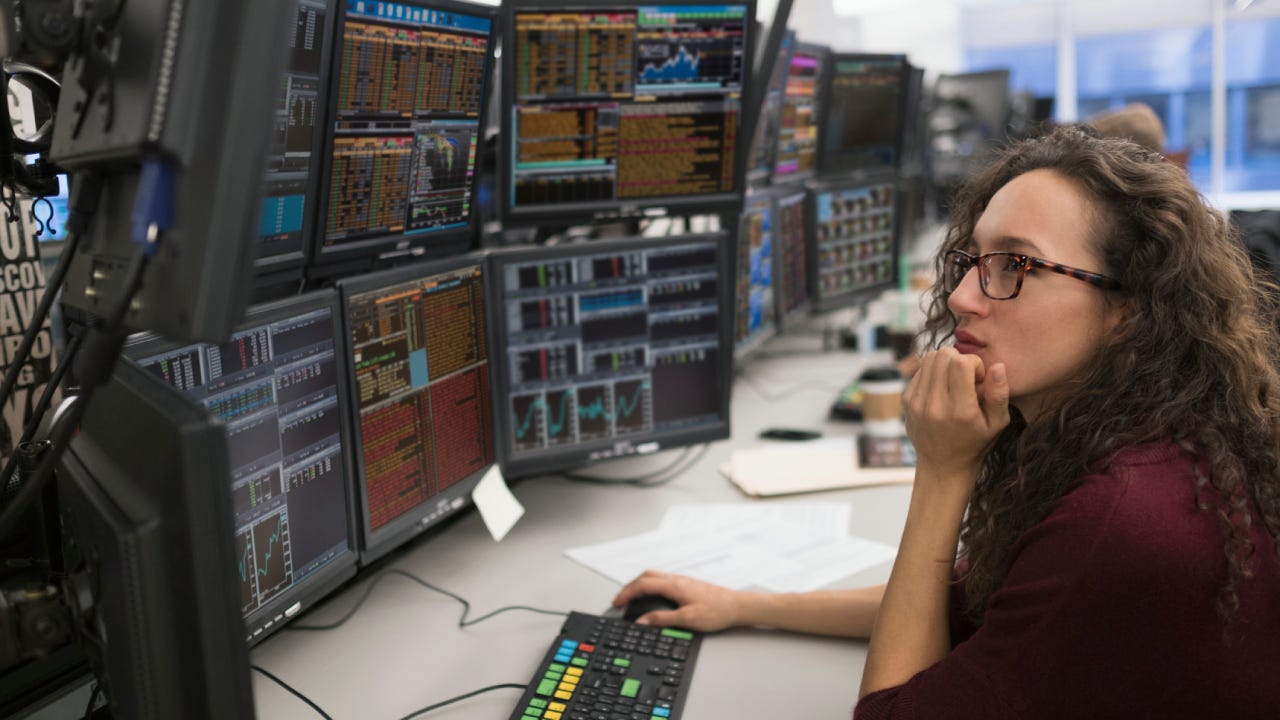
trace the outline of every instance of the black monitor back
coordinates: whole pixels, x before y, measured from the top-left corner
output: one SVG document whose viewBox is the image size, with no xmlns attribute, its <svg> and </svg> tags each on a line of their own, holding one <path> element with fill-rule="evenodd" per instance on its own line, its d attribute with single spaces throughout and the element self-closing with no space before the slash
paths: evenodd
<svg viewBox="0 0 1280 720">
<path fill-rule="evenodd" d="M 69 556 L 83 559 L 73 571 L 83 643 L 115 717 L 143 720 L 252 718 L 254 712 L 247 651 L 238 601 L 225 434 L 221 425 L 200 406 L 129 361 L 121 359 L 110 382 L 96 392 L 78 435 L 59 464 L 58 481 L 70 547 Z"/>
</svg>

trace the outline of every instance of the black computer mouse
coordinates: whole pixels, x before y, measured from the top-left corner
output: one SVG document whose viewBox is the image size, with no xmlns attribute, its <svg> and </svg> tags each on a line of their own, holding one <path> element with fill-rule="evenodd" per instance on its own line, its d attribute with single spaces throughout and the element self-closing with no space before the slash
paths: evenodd
<svg viewBox="0 0 1280 720">
<path fill-rule="evenodd" d="M 623 614 L 623 619 L 630 621 L 634 621 L 649 612 L 657 610 L 672 610 L 679 607 L 678 603 L 664 596 L 655 594 L 638 596 L 626 604 Z"/>
</svg>

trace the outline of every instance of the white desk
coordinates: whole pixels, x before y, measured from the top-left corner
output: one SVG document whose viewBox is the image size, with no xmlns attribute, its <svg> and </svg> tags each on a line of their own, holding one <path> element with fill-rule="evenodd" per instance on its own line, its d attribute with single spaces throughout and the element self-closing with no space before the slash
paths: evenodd
<svg viewBox="0 0 1280 720">
<path fill-rule="evenodd" d="M 863 357 L 846 351 L 819 352 L 819 337 L 778 337 L 763 347 L 763 355 L 750 359 L 733 386 L 731 440 L 714 444 L 698 463 L 669 484 L 653 488 L 596 486 L 545 477 L 517 482 L 512 489 L 527 512 L 502 543 L 493 543 L 476 511 L 413 544 L 391 564 L 468 599 L 474 617 L 511 604 L 561 611 L 604 612 L 619 586 L 564 557 L 564 548 L 620 538 L 654 529 L 670 504 L 731 501 L 776 503 L 826 501 L 851 503 L 853 534 L 897 546 L 905 516 L 910 486 L 878 487 L 763 500 L 748 499 L 716 471 L 734 447 L 757 445 L 756 433 L 768 426 L 819 428 L 828 436 L 852 433 L 853 425 L 827 421 L 827 409 L 841 386 L 861 370 Z M 357 614 L 342 627 L 328 632 L 281 631 L 253 650 L 251 660 L 291 684 L 337 720 L 395 720 L 417 709 L 491 684 L 527 683 L 564 619 L 514 610 L 465 629 L 457 628 L 461 604 L 401 577 L 385 578 Z M 866 651 L 866 643 L 753 629 L 737 629 L 705 637 L 683 716 L 689 720 L 817 717 L 846 718 L 855 703 Z M 264 676 L 253 673 L 257 717 L 266 720 L 319 717 L 311 709 Z M 520 695 L 513 689 L 493 691 L 422 716 L 431 719 L 507 718 Z M 300 619 L 303 624 L 326 623 L 346 612 L 366 586 L 367 576 Z M 597 474 L 633 475 L 664 466 L 677 456 L 677 451 L 591 470 Z M 891 566 L 885 564 L 839 582 L 843 588 L 886 582 Z M 794 354 L 774 355 L 781 350 L 803 350 Z"/>
</svg>

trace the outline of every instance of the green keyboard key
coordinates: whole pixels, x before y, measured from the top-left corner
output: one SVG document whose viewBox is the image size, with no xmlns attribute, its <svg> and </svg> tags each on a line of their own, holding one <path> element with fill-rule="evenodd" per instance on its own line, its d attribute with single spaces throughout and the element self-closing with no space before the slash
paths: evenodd
<svg viewBox="0 0 1280 720">
<path fill-rule="evenodd" d="M 638 694 L 641 684 L 639 680 L 631 678 L 627 678 L 624 682 L 620 691 L 621 697 L 635 698 Z"/>
<path fill-rule="evenodd" d="M 555 680 L 544 679 L 539 684 L 535 692 L 539 695 L 550 696 L 555 690 L 558 684 Z"/>
<path fill-rule="evenodd" d="M 630 659 L 622 658 L 615 658 L 612 663 L 616 666 L 625 668 L 630 667 L 631 663 Z"/>
<path fill-rule="evenodd" d="M 692 633 L 686 631 L 670 628 L 666 628 L 661 631 L 662 636 L 670 637 L 675 639 L 690 640 L 694 637 Z"/>
</svg>

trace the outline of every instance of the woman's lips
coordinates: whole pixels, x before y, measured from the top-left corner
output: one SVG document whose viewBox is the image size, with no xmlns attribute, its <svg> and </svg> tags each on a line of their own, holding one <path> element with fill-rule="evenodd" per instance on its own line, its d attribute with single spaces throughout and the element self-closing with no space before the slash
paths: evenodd
<svg viewBox="0 0 1280 720">
<path fill-rule="evenodd" d="M 986 345 L 970 333 L 963 331 L 957 331 L 955 334 L 955 349 L 962 354 L 975 354 L 985 347 Z"/>
</svg>

